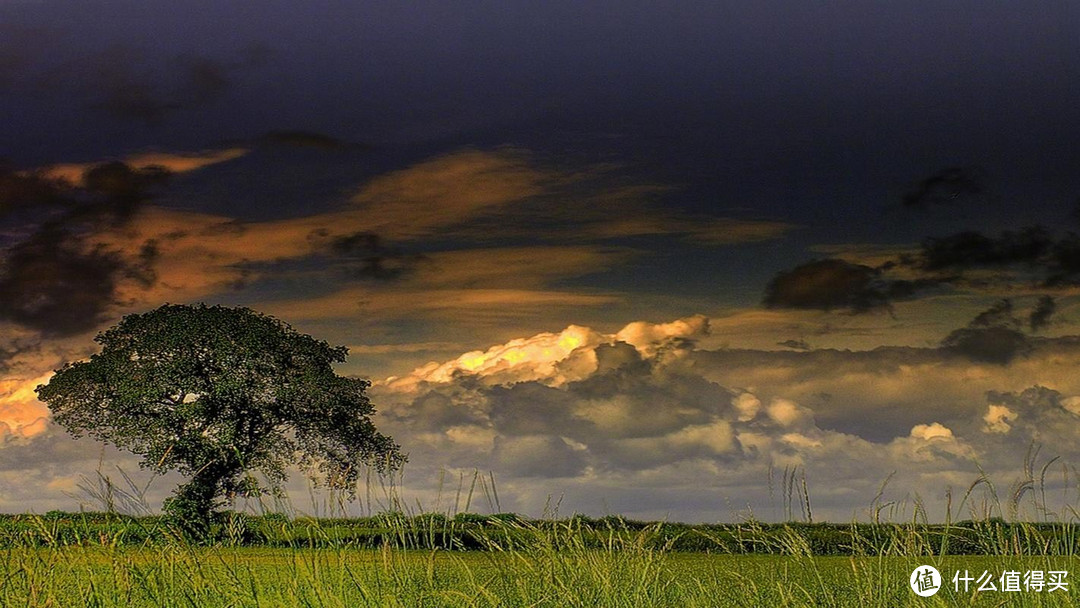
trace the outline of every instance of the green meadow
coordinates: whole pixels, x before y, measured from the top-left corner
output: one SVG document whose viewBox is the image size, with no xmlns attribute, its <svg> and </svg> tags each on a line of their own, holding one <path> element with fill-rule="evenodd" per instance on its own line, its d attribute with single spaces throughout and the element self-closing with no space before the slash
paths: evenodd
<svg viewBox="0 0 1080 608">
<path fill-rule="evenodd" d="M 387 515 L 350 519 L 311 519 L 225 514 L 212 540 L 194 544 L 172 533 L 163 519 L 102 513 L 5 516 L 0 557 L 0 606 L 341 606 L 1073 606 L 1072 573 L 1077 569 L 1075 526 L 966 521 L 951 525 L 910 524 L 758 524 L 699 526 L 584 518 L 529 520 L 510 515 Z M 999 578 L 1004 572 L 1032 572 L 1069 571 L 1068 590 L 1002 591 Z M 936 566 L 945 579 L 938 594 L 925 598 L 914 595 L 907 582 L 913 569 L 923 564 Z M 978 591 L 973 581 L 967 591 L 954 591 L 951 579 L 955 571 L 992 575 L 997 591 Z"/>
<path fill-rule="evenodd" d="M 749 517 L 738 523 L 695 524 L 635 521 L 619 517 L 559 516 L 556 511 L 534 519 L 511 513 L 480 514 L 468 511 L 476 494 L 487 498 L 491 511 L 499 509 L 494 479 L 475 474 L 472 486 L 446 513 L 407 508 L 397 483 L 370 485 L 359 507 L 369 516 L 347 516 L 342 497 L 311 505 L 322 517 L 305 516 L 287 503 L 258 504 L 259 514 L 225 511 L 216 514 L 208 534 L 193 540 L 165 516 L 152 514 L 143 493 L 125 474 L 130 490 L 126 492 L 100 473 L 80 486 L 86 498 L 104 509 L 99 512 L 0 515 L 0 606 L 322 607 L 395 606 L 527 607 L 606 606 L 1072 606 L 1080 560 L 1080 527 L 1074 507 L 1049 508 L 1043 481 L 1019 484 L 1003 501 L 985 477 L 975 480 L 954 509 L 950 501 L 943 524 L 931 522 L 920 502 L 908 507 L 873 499 L 870 522 L 812 523 L 809 492 L 791 483 L 783 498 L 790 522 L 766 523 Z M 909 583 L 913 570 L 929 564 L 942 573 L 938 592 L 929 597 L 916 596 Z M 1054 586 L 1054 573 L 1065 573 Z"/>
</svg>

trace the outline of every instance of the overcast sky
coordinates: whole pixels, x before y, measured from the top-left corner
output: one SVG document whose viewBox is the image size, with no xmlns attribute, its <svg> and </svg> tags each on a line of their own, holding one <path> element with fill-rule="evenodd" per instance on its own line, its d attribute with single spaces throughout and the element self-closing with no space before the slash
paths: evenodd
<svg viewBox="0 0 1080 608">
<path fill-rule="evenodd" d="M 79 476 L 136 461 L 55 427 L 32 390 L 62 364 L 94 353 L 93 335 L 127 315 L 171 302 L 250 306 L 352 352 L 340 373 L 370 378 L 378 425 L 411 453 L 404 484 L 408 494 L 434 506 L 441 478 L 493 471 L 504 509 L 538 514 L 553 499 L 563 511 L 700 521 L 784 517 L 784 470 L 805 475 L 817 519 L 864 517 L 887 477 L 883 501 L 923 501 L 938 520 L 949 488 L 959 497 L 984 469 L 1005 499 L 1037 445 L 1036 470 L 1055 456 L 1055 476 L 1080 461 L 1080 298 L 1080 119 L 1080 8 L 1070 4 L 840 2 L 817 8 L 801 2 L 567 3 L 129 2 L 0 0 L 0 477 L 0 512 L 78 508 Z M 160 482 L 152 495 L 159 501 L 172 487 Z"/>
</svg>

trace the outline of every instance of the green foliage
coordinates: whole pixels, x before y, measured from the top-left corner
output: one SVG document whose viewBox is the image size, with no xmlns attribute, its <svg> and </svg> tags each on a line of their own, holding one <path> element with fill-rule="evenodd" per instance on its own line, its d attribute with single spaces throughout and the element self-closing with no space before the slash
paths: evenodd
<svg viewBox="0 0 1080 608">
<path fill-rule="evenodd" d="M 399 468 L 405 458 L 390 438 L 377 432 L 370 418 L 374 410 L 366 395 L 367 380 L 337 376 L 331 365 L 345 361 L 347 350 L 299 333 L 280 320 L 243 308 L 167 305 L 146 313 L 126 316 L 119 324 L 94 338 L 103 348 L 87 361 L 66 364 L 47 384 L 36 388 L 39 398 L 48 404 L 55 420 L 77 437 L 85 433 L 143 456 L 141 466 L 158 472 L 175 471 L 190 477 L 164 505 L 183 533 L 203 538 L 215 524 L 212 514 L 227 499 L 237 495 L 251 496 L 280 488 L 290 464 L 297 463 L 320 476 L 330 487 L 352 493 L 365 464 L 384 472 Z M 269 484 L 264 489 L 250 473 L 258 471 Z"/>
</svg>

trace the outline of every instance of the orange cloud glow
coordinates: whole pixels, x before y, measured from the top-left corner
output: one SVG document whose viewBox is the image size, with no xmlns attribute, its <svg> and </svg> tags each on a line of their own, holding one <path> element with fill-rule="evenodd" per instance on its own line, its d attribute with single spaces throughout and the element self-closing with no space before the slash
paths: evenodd
<svg viewBox="0 0 1080 608">
<path fill-rule="evenodd" d="M 46 406 L 37 400 L 34 388 L 48 381 L 53 374 L 51 372 L 28 381 L 19 379 L 0 380 L 0 440 L 12 438 L 28 439 L 46 432 L 49 416 L 49 412 Z"/>
<path fill-rule="evenodd" d="M 244 148 L 230 148 L 226 149 L 196 153 L 180 153 L 150 152 L 134 155 L 121 160 L 134 169 L 144 169 L 150 167 L 161 167 L 173 173 L 183 173 L 193 171 L 211 165 L 235 159 L 245 155 L 250 151 Z M 54 165 L 43 169 L 42 173 L 45 177 L 62 180 L 76 186 L 82 185 L 84 172 L 100 163 L 77 163 Z"/>
</svg>

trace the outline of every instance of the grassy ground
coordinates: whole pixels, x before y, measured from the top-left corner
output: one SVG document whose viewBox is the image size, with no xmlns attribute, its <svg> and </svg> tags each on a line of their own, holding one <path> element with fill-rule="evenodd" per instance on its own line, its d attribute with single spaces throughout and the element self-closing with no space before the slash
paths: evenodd
<svg viewBox="0 0 1080 608">
<path fill-rule="evenodd" d="M 930 598 L 917 597 L 907 585 L 911 570 L 929 560 L 949 579 L 954 570 L 967 570 L 977 577 L 984 569 L 998 576 L 1005 570 L 1074 570 L 1079 564 L 1075 558 L 1022 558 L 959 556 L 939 559 L 713 555 L 624 550 L 496 553 L 394 550 L 220 548 L 172 548 L 155 551 L 118 548 L 65 548 L 9 550 L 3 557 L 3 583 L 0 587 L 0 606 L 305 606 L 601 606 L 1074 606 L 1073 592 L 954 592 L 948 579 L 940 593 Z"/>
<path fill-rule="evenodd" d="M 920 606 L 1073 606 L 1071 586 L 1069 591 L 977 592 L 973 583 L 965 593 L 952 591 L 952 573 L 965 570 L 975 578 L 988 571 L 997 585 L 1004 571 L 1076 571 L 1080 559 L 1067 555 L 1043 554 L 988 534 L 987 543 L 1000 543 L 998 555 L 938 556 L 925 554 L 926 543 L 910 543 L 914 529 L 882 528 L 898 535 L 891 551 L 875 555 L 815 556 L 798 527 L 757 555 L 675 552 L 655 542 L 658 527 L 609 534 L 604 544 L 571 523 L 540 527 L 514 522 L 490 529 L 483 551 L 413 550 L 388 543 L 379 548 L 365 548 L 349 543 L 331 543 L 315 548 L 304 545 L 281 547 L 188 544 L 180 540 L 131 545 L 105 537 L 75 544 L 8 543 L 0 553 L 0 606 L 350 606 Z M 911 571 L 924 563 L 937 567 L 945 579 L 941 592 L 930 598 L 917 597 L 907 585 Z M 505 543 L 507 531 L 515 532 L 514 543 Z"/>
<path fill-rule="evenodd" d="M 402 606 L 532 607 L 921 606 L 1077 606 L 1073 579 L 1080 566 L 1080 526 L 1075 508 L 1058 514 L 1035 502 L 1044 519 L 1032 524 L 1014 516 L 1021 498 L 1044 495 L 1021 487 L 1007 503 L 970 520 L 932 524 L 917 516 L 901 523 L 823 524 L 798 523 L 697 526 L 583 518 L 528 520 L 513 515 L 427 514 L 390 510 L 368 518 L 320 519 L 224 514 L 209 542 L 189 543 L 161 517 L 135 517 L 101 513 L 0 516 L 0 607 L 140 607 L 319 607 Z M 1021 578 L 1028 572 L 1066 571 L 1067 590 L 1009 591 L 1002 589 L 1001 575 L 1010 572 Z M 923 565 L 934 565 L 944 578 L 938 594 L 919 598 L 908 585 L 912 570 Z M 953 574 L 970 575 L 971 581 L 954 591 Z M 998 589 L 978 591 L 984 572 Z M 960 507 L 969 503 L 970 487 Z"/>
</svg>

